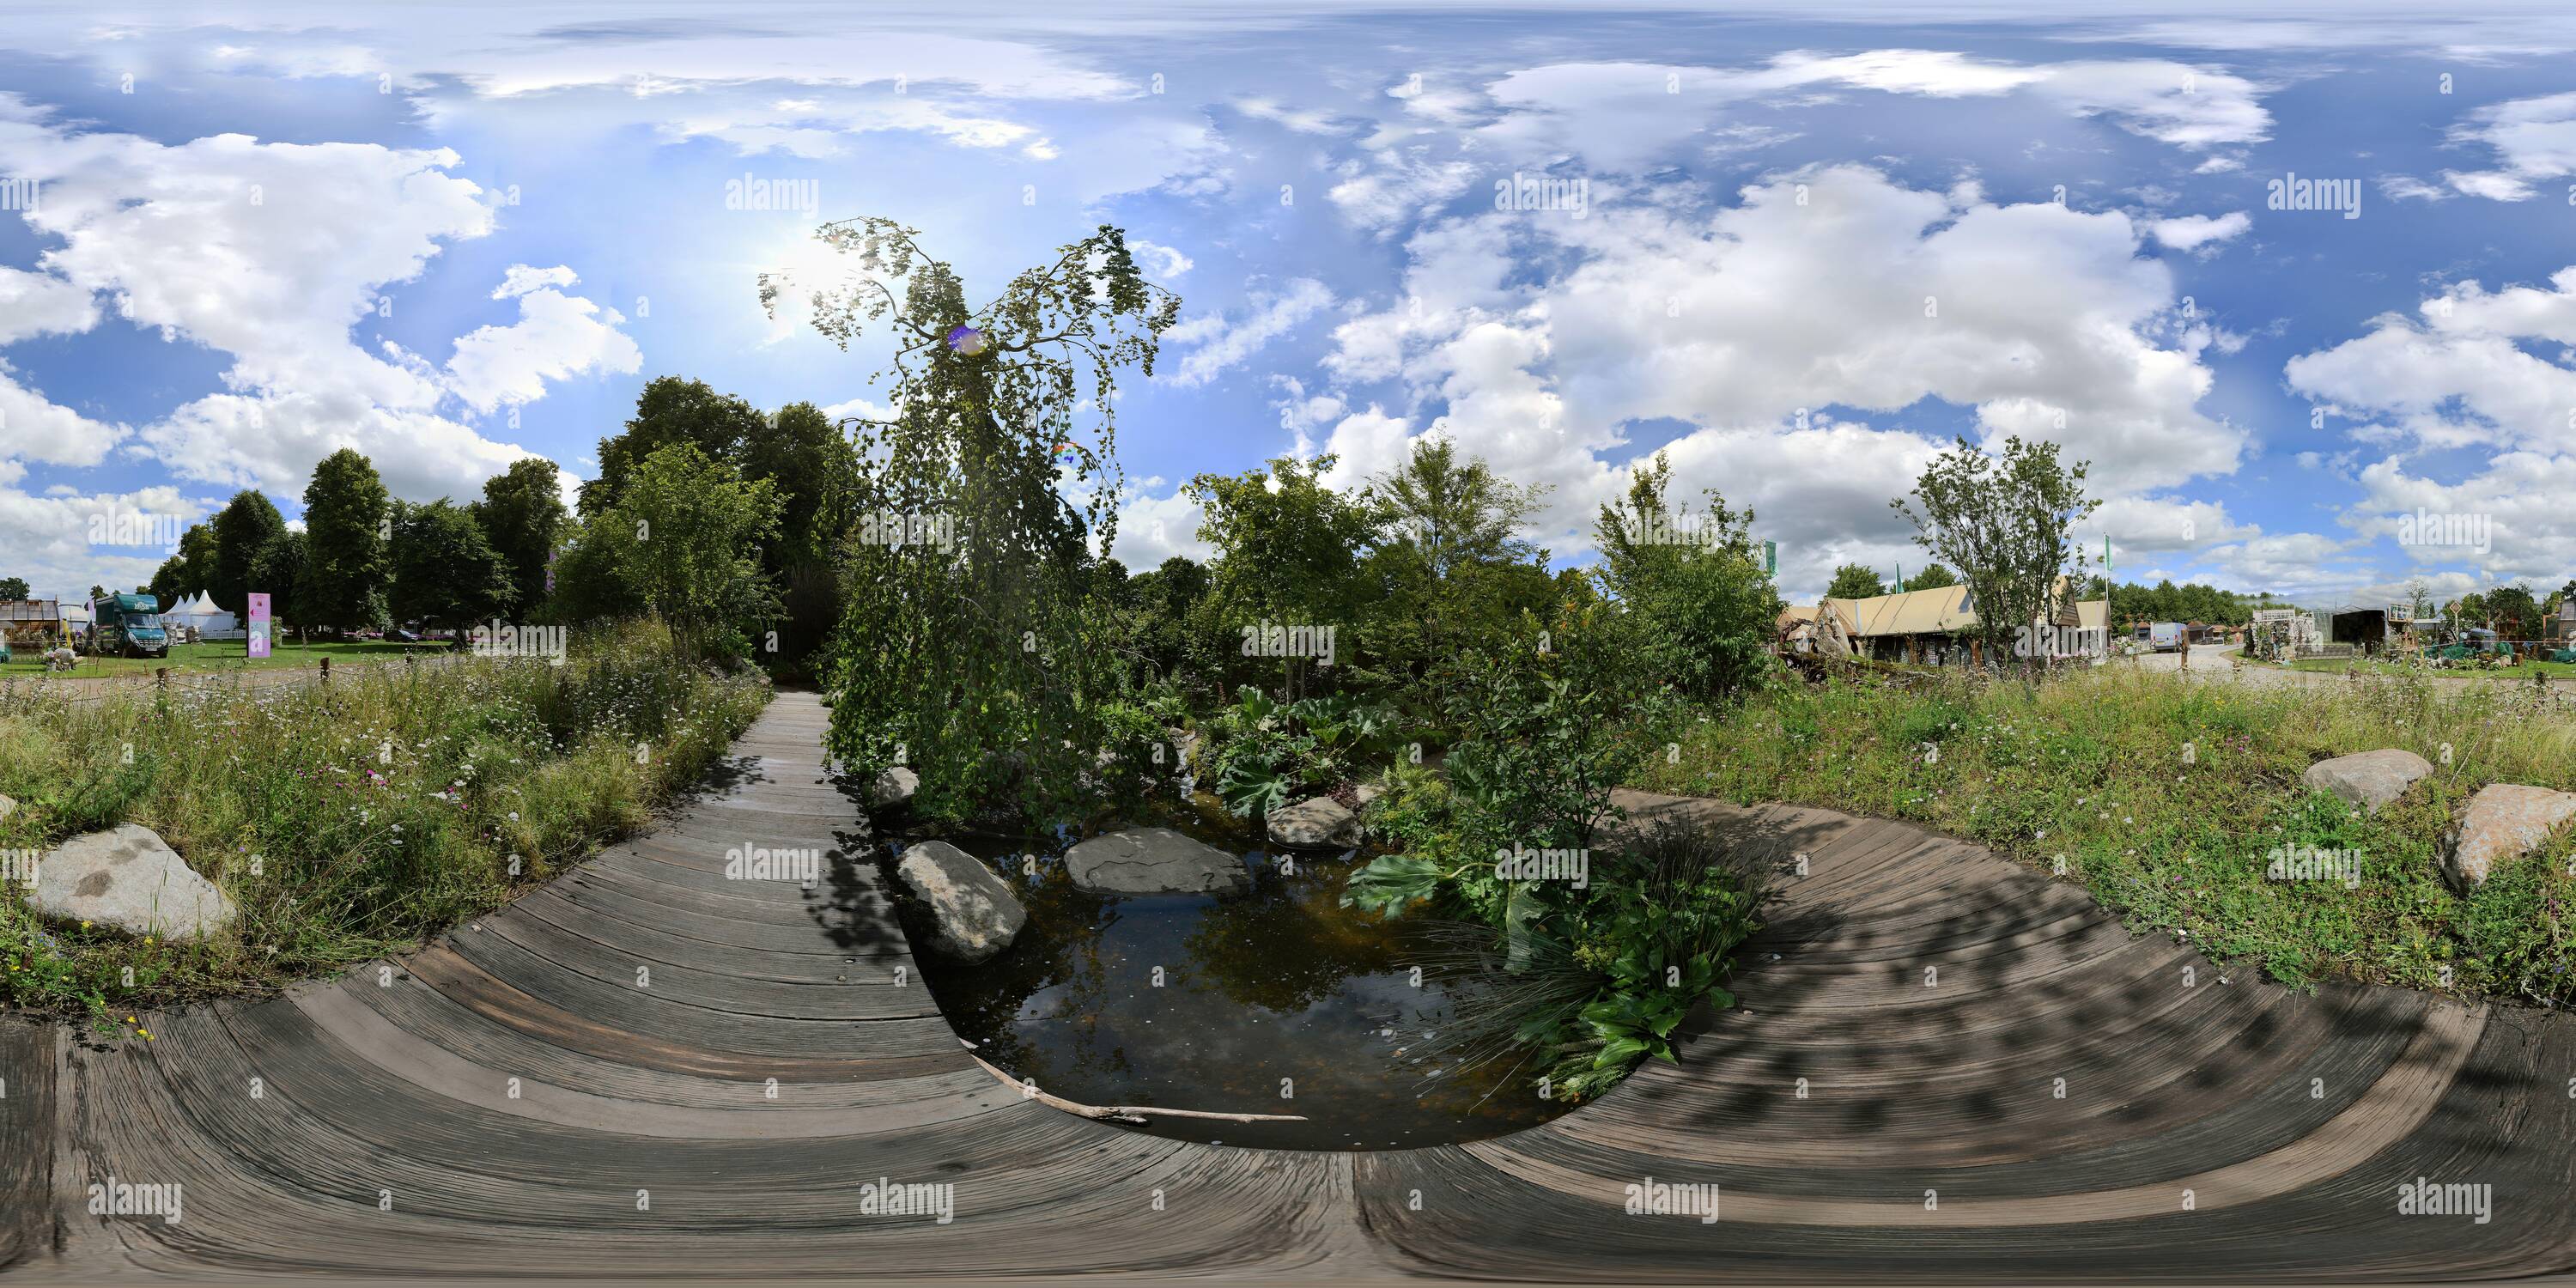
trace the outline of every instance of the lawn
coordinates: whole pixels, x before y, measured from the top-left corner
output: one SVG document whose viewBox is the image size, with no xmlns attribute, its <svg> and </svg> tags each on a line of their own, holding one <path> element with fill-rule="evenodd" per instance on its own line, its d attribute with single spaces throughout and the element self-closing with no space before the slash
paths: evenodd
<svg viewBox="0 0 2576 1288">
<path fill-rule="evenodd" d="M 429 658 L 450 650 L 451 646 L 442 642 L 405 643 L 362 641 L 275 645 L 272 657 L 255 660 L 247 658 L 243 641 L 173 645 L 168 659 L 84 656 L 77 668 L 56 674 L 76 678 L 129 674 L 148 674 L 165 665 L 175 673 L 195 673 L 316 666 L 326 656 L 337 667 L 399 660 L 405 653 Z M 40 651 L 32 646 L 14 646 L 12 661 L 0 664 L 0 677 L 33 677 L 46 674 Z"/>
<path fill-rule="evenodd" d="M 1784 800 L 1912 821 L 1974 839 L 2041 870 L 2081 884 L 2135 929 L 2178 932 L 2219 959 L 2256 963 L 2286 983 L 2336 976 L 2431 989 L 2576 1002 L 2576 828 L 2464 895 L 2447 884 L 2440 861 L 2443 835 L 2468 797 L 2492 781 L 2576 790 L 2576 709 L 2500 686 L 2448 686 L 2417 680 L 2361 688 L 2186 685 L 2160 675 L 2101 670 L 2031 688 L 2016 682 L 1784 685 L 1694 729 L 1673 756 L 1650 760 L 1638 786 L 1745 801 Z M 2393 746 L 2424 755 L 2436 772 L 2375 817 L 2304 786 L 2301 773 L 2318 759 Z M 2288 847 L 2359 856 L 2357 882 L 2269 879 L 2270 858 Z"/>
<path fill-rule="evenodd" d="M 2484 669 L 2462 664 L 2432 667 L 2422 667 L 2373 659 L 2311 659 L 2295 661 L 2289 665 L 2296 670 L 2339 674 L 2354 670 L 2379 676 L 2425 674 L 2438 678 L 2466 678 L 2520 680 L 2528 682 L 2537 674 L 2553 679 L 2576 677 L 2576 664 L 2558 663 L 2524 658 L 2510 668 Z"/>
<path fill-rule="evenodd" d="M 569 662 L 469 657 L 442 668 L 362 667 L 334 685 L 204 686 L 164 697 L 120 687 L 88 702 L 22 688 L 0 694 L 0 791 L 17 802 L 0 820 L 0 851 L 22 856 L 125 821 L 149 827 L 237 903 L 239 922 L 204 942 L 179 945 L 45 919 L 14 897 L 0 897 L 0 1006 L 117 1020 L 142 1007 L 225 993 L 255 993 L 402 950 L 492 907 L 648 821 L 651 809 L 693 784 L 760 712 L 771 690 L 758 671 L 720 673 L 684 656 L 657 627 L 575 640 Z"/>
</svg>

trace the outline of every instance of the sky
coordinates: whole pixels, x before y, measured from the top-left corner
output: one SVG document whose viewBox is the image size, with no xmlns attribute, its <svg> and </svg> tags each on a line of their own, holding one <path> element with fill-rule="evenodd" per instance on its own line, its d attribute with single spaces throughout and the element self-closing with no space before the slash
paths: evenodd
<svg viewBox="0 0 2576 1288">
<path fill-rule="evenodd" d="M 1824 4 L 1721 12 L 1666 5 L 832 5 L 113 3 L 15 0 L 0 17 L 0 571 L 64 598 L 147 581 L 185 526 L 256 486 L 294 520 L 313 463 L 344 446 L 367 454 L 399 497 L 477 497 L 483 480 L 532 453 L 583 479 L 651 377 L 686 375 L 770 409 L 802 399 L 848 415 L 883 410 L 883 350 L 869 334 L 842 351 L 792 307 L 764 314 L 758 275 L 826 285 L 852 270 L 810 236 L 823 221 L 883 214 L 915 228 L 981 300 L 1102 223 L 1122 228 L 1148 276 L 1184 300 L 1152 378 L 1127 372 L 1114 407 L 1126 488 L 1114 554 L 1133 568 L 1206 551 L 1184 483 L 1330 453 L 1335 486 L 1360 488 L 1430 434 L 1547 493 L 1529 534 L 1562 567 L 1590 559 L 1592 516 L 1658 450 L 1687 497 L 1714 488 L 1779 546 L 1783 593 L 1812 600 L 1842 562 L 1911 573 L 1926 559 L 1891 503 L 1951 441 L 2054 440 L 2103 504 L 2078 530 L 2121 580 L 2192 580 L 2324 606 L 2576 579 L 2576 11 L 2546 7 L 2307 5 Z"/>
</svg>

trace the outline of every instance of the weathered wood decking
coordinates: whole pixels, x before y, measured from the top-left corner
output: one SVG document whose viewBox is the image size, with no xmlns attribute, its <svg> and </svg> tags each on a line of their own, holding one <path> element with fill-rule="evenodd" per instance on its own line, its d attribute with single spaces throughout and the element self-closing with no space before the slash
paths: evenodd
<svg viewBox="0 0 2576 1288">
<path fill-rule="evenodd" d="M 0 1026 L 0 1261 L 17 1277 L 254 1274 L 1061 1276 L 1077 1273 L 1654 1281 L 1846 1279 L 2406 1279 L 2509 1276 L 2576 1266 L 2576 1023 L 2530 1011 L 2480 1012 L 2416 994 L 2342 987 L 2305 997 L 2229 972 L 2161 938 L 2132 939 L 2079 890 L 1913 826 L 1826 813 L 1632 797 L 1630 807 L 1700 810 L 1757 844 L 1810 859 L 1735 987 L 1746 1008 L 1602 1100 L 1548 1126 L 1485 1144 L 1377 1154 L 1284 1153 L 1172 1142 L 1074 1118 L 1021 1098 L 970 1063 L 929 999 L 870 865 L 850 867 L 818 893 L 721 877 L 729 846 L 859 848 L 857 811 L 817 767 L 825 715 L 810 695 L 783 694 L 744 740 L 734 778 L 679 819 L 409 959 L 267 1002 L 191 1008 L 153 1018 L 159 1041 L 99 1049 L 35 1024 Z M 955 1221 L 859 1215 L 856 1186 L 881 1179 L 955 1184 Z M 1624 1186 L 1648 1181 L 1722 1184 L 1721 1220 L 1623 1215 Z M 2396 1215 L 2397 1185 L 2417 1179 L 2493 1186 L 2492 1220 Z M 183 1219 L 90 1216 L 88 1184 L 181 1183 Z"/>
</svg>

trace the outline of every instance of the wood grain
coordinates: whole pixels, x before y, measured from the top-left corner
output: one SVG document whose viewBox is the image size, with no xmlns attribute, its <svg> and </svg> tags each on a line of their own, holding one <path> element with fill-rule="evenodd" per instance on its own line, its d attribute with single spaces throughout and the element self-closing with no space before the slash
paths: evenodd
<svg viewBox="0 0 2576 1288">
<path fill-rule="evenodd" d="M 978 1069 L 938 1013 L 883 888 L 862 811 L 819 765 L 827 714 L 811 695 L 788 693 L 746 734 L 716 785 L 678 817 L 410 956 L 260 1003 L 191 1007 L 149 1019 L 160 1041 L 96 1051 L 24 1022 L 0 1027 L 0 1268 L 13 1277 L 593 1276 L 1461 1278 L 1577 1282 L 2407 1281 L 2558 1273 L 2576 1265 L 2576 1026 L 2559 1014 L 2333 984 L 2304 995 L 2210 963 L 2187 945 L 2130 934 L 2082 892 L 1955 839 L 1887 820 L 1623 793 L 1632 812 L 1693 814 L 1780 863 L 1806 856 L 1732 984 L 1741 1009 L 1698 1018 L 1679 1065 L 1653 1064 L 1608 1095 L 1542 1127 L 1475 1144 L 1369 1154 L 1291 1153 L 1176 1142 L 1058 1113 Z M 90 1216 L 79 1196 L 105 1177 L 185 1184 L 183 1221 Z M 2397 1216 L 2396 1187 L 2414 1179 L 2493 1186 L 2491 1220 Z M 815 848 L 826 868 L 815 888 L 725 878 L 727 847 Z M 880 1180 L 954 1185 L 953 1218 L 861 1215 L 858 1187 Z M 1627 1187 L 1653 1182 L 1718 1185 L 1718 1220 L 1626 1214 Z"/>
</svg>

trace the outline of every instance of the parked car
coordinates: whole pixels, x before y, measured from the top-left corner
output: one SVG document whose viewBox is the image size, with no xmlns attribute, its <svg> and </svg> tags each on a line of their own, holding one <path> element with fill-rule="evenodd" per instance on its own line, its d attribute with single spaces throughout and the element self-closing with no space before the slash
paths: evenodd
<svg viewBox="0 0 2576 1288">
<path fill-rule="evenodd" d="M 403 643 L 417 643 L 422 642 L 422 636 L 407 629 L 395 628 L 385 632 L 383 638 L 388 641 Z"/>
<path fill-rule="evenodd" d="M 2169 622 L 2159 622 L 2149 625 L 2149 643 L 2156 652 L 2176 651 L 2184 646 L 2187 628 L 2181 623 Z"/>
</svg>

